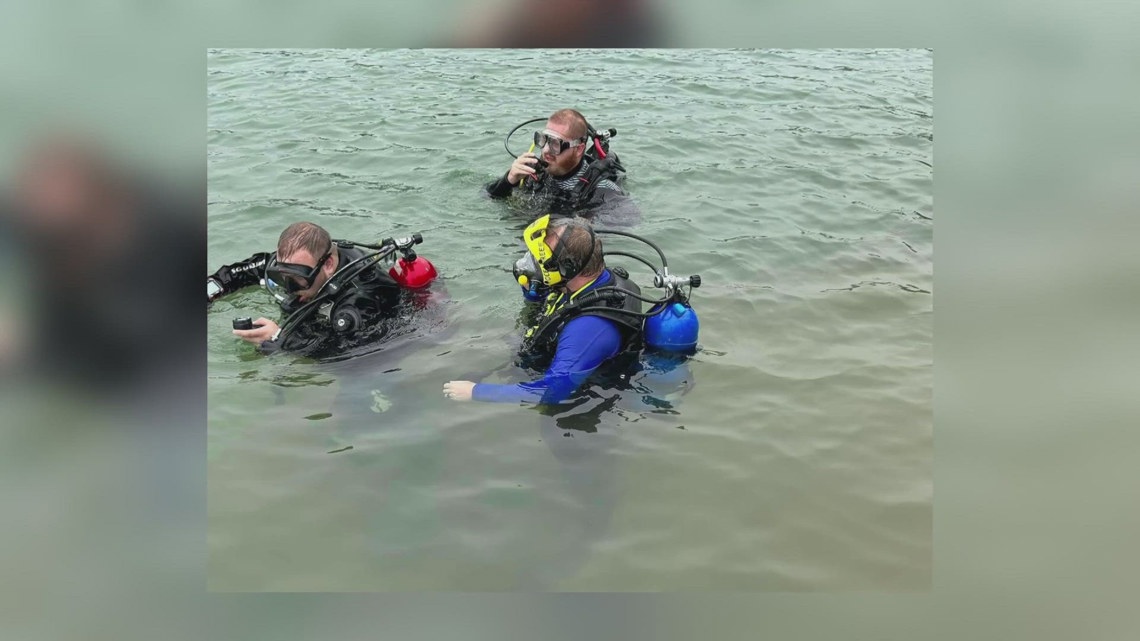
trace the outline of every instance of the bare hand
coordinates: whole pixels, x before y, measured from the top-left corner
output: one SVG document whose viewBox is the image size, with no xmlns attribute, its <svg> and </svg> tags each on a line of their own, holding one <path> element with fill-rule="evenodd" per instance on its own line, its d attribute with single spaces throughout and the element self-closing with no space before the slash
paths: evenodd
<svg viewBox="0 0 1140 641">
<path fill-rule="evenodd" d="M 451 381 L 444 384 L 443 389 L 444 396 L 453 400 L 464 401 L 471 400 L 475 383 L 471 381 Z"/>
<path fill-rule="evenodd" d="M 272 338 L 279 331 L 279 326 L 274 321 L 261 317 L 254 321 L 255 328 L 248 330 L 232 330 L 233 334 L 241 339 L 254 344 L 259 344 L 264 341 Z"/>
<path fill-rule="evenodd" d="M 522 154 L 515 159 L 510 168 L 507 177 L 507 181 L 512 185 L 518 185 L 525 176 L 536 177 L 536 171 L 534 167 L 538 161 L 537 157 L 534 153 L 528 152 Z"/>
</svg>

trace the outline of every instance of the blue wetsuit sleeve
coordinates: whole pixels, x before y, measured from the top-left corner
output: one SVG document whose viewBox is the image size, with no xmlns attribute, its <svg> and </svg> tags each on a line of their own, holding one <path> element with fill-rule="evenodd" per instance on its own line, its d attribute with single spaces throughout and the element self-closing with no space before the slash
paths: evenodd
<svg viewBox="0 0 1140 641">
<path fill-rule="evenodd" d="M 542 379 L 535 381 L 513 385 L 488 384 L 482 383 L 476 385 L 473 390 L 473 398 L 480 401 L 501 402 L 517 402 L 521 401 L 550 404 L 555 404 L 567 399 L 590 375 L 598 366 L 618 353 L 621 346 L 621 333 L 613 322 L 596 316 L 582 316 L 569 321 L 560 334 L 554 360 Z"/>
</svg>

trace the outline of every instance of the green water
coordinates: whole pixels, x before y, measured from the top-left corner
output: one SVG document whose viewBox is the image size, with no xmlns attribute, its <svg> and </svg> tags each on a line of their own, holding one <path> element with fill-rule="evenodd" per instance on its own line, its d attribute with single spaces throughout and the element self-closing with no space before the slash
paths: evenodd
<svg viewBox="0 0 1140 641">
<path fill-rule="evenodd" d="M 209 268 L 273 248 L 280 230 L 297 219 L 318 222 L 336 237 L 364 240 L 420 232 L 448 299 L 446 325 L 361 359 L 336 364 L 258 355 L 228 332 L 235 315 L 280 316 L 266 294 L 254 288 L 215 303 L 208 311 L 209 575 L 212 590 L 924 590 L 930 586 L 932 542 L 933 138 L 932 53 L 925 50 L 831 51 L 215 51 L 208 53 Z M 643 213 L 634 230 L 662 246 L 673 272 L 703 276 L 692 300 L 701 320 L 700 352 L 679 369 L 640 371 L 618 389 L 591 388 L 582 403 L 560 414 L 511 405 L 448 402 L 439 390 L 451 378 L 514 382 L 523 374 L 510 365 L 521 298 L 509 275 L 527 219 L 480 189 L 509 166 L 502 138 L 516 124 L 566 106 L 578 107 L 597 126 L 618 129 L 612 144 L 629 171 L 626 186 Z M 652 291 L 646 269 L 628 263 L 636 280 Z"/>
</svg>

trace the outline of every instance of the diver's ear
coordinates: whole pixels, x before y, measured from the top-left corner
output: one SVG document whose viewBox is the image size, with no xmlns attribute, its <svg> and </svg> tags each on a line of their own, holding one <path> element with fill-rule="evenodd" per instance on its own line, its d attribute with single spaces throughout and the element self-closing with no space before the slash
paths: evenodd
<svg viewBox="0 0 1140 641">
<path fill-rule="evenodd" d="M 328 256 L 322 266 L 322 270 L 326 275 L 331 276 L 337 269 L 339 261 L 338 257 L 340 253 L 334 248 L 333 252 Z"/>
</svg>

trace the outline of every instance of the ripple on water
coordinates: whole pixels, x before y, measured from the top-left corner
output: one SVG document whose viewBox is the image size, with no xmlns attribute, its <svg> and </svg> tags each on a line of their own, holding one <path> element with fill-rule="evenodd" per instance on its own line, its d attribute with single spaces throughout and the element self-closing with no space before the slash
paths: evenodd
<svg viewBox="0 0 1140 641">
<path fill-rule="evenodd" d="M 927 589 L 930 583 L 932 518 L 933 97 L 930 51 L 758 51 L 214 50 L 207 53 L 208 256 L 220 265 L 272 247 L 285 224 L 310 219 L 342 238 L 372 238 L 421 231 L 426 241 L 416 249 L 435 263 L 454 303 L 447 332 L 433 333 L 424 346 L 337 365 L 260 356 L 228 335 L 232 315 L 276 312 L 260 291 L 248 290 L 214 305 L 207 315 L 211 587 L 215 589 L 737 589 L 746 590 Z M 576 95 L 596 97 L 577 104 L 596 126 L 619 129 L 612 144 L 629 171 L 627 185 L 643 214 L 634 231 L 653 239 L 667 255 L 671 273 L 703 275 L 691 298 L 701 320 L 701 350 L 680 369 L 639 374 L 624 391 L 591 387 L 586 402 L 562 413 L 505 405 L 448 403 L 439 392 L 443 382 L 458 377 L 514 382 L 526 375 L 510 366 L 520 303 L 508 267 L 522 249 L 520 215 L 481 192 L 510 165 L 502 140 L 511 126 L 555 110 L 549 88 L 563 85 L 570 67 L 582 69 Z M 645 269 L 630 267 L 651 294 Z"/>
</svg>

